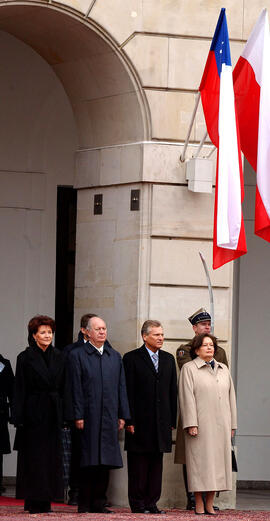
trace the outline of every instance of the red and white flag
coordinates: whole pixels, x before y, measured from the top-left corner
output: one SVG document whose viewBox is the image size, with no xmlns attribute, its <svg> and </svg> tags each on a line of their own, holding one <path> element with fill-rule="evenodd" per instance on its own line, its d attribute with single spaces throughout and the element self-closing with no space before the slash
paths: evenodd
<svg viewBox="0 0 270 521">
<path fill-rule="evenodd" d="M 257 174 L 255 217 L 255 234 L 270 242 L 270 40 L 267 10 L 265 8 L 261 14 L 236 65 L 233 73 L 236 108 L 238 116 L 241 146 L 243 153 Z"/>
<path fill-rule="evenodd" d="M 247 252 L 244 226 L 242 212 L 242 201 L 244 196 L 242 163 L 234 98 L 230 49 L 225 9 L 222 7 L 210 49 L 200 87 L 201 96 L 208 133 L 211 140 L 218 149 L 216 177 L 215 209 L 214 214 L 213 259 L 213 268 L 215 269 L 239 257 Z"/>
</svg>

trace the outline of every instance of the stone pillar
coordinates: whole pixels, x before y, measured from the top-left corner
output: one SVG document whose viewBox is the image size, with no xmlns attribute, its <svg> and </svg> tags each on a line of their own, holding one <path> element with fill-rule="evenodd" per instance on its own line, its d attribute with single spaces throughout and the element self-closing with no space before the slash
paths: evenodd
<svg viewBox="0 0 270 521">
<path fill-rule="evenodd" d="M 161 320 L 165 330 L 165 349 L 174 354 L 179 344 L 193 335 L 187 318 L 193 311 L 202 306 L 209 308 L 209 299 L 206 279 L 198 252 L 202 251 L 207 261 L 214 289 L 216 326 L 215 333 L 230 357 L 232 281 L 232 267 L 227 265 L 215 272 L 211 271 L 213 211 L 214 194 L 195 193 L 188 190 L 185 178 L 185 167 L 178 161 L 182 149 L 180 145 L 153 143 L 142 143 L 78 153 L 76 186 L 78 190 L 77 251 L 76 266 L 75 320 L 79 323 L 79 317 L 86 312 L 96 312 L 108 321 L 109 337 L 114 347 L 123 353 L 141 345 L 140 330 L 143 321 L 149 318 Z M 181 465 L 174 465 L 174 454 L 167 454 L 165 458 L 162 505 L 185 507 Z M 126 468 L 112 473 L 111 488 L 112 499 L 115 504 L 127 504 Z M 130 211 L 131 189 L 140 189 L 140 210 Z M 96 194 L 103 194 L 103 206 L 102 215 L 94 215 L 94 198 Z M 233 495 L 228 493 L 221 496 L 222 505 L 228 507 L 234 504 Z"/>
</svg>

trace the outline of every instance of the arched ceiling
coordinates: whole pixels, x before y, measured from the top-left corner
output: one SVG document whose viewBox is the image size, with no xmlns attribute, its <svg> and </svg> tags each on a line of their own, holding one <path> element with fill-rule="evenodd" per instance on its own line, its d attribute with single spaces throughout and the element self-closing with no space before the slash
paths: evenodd
<svg viewBox="0 0 270 521">
<path fill-rule="evenodd" d="M 136 76 L 112 42 L 104 35 L 98 33 L 98 29 L 91 27 L 71 13 L 45 5 L 21 5 L 9 4 L 0 6 L 0 30 L 10 33 L 31 47 L 49 63 L 64 86 L 71 103 L 78 129 L 79 147 L 84 148 L 102 147 L 108 145 L 140 141 L 148 138 L 147 107 L 141 91 Z"/>
</svg>

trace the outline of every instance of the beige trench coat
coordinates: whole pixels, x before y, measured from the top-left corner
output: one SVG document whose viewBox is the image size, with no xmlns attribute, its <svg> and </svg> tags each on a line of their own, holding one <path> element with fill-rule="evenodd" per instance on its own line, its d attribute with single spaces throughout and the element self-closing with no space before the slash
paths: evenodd
<svg viewBox="0 0 270 521">
<path fill-rule="evenodd" d="M 236 403 L 233 383 L 228 369 L 224 363 L 216 362 L 214 370 L 204 362 L 201 358 L 197 357 L 196 359 L 185 364 L 181 370 L 179 392 L 183 429 L 193 426 L 198 426 L 198 433 L 197 437 L 191 437 L 185 430 L 185 449 L 189 491 L 223 491 L 232 489 L 231 433 L 231 429 L 236 429 Z"/>
<path fill-rule="evenodd" d="M 177 464 L 186 464 L 185 455 L 185 451 L 184 434 L 181 419 L 181 415 L 179 414 L 177 429 L 175 451 L 175 457 L 174 462 Z M 192 340 L 190 343 L 183 345 L 183 344 L 179 346 L 176 352 L 176 358 L 179 369 L 181 370 L 184 364 L 191 361 L 190 350 Z M 215 354 L 215 359 L 219 362 L 223 362 L 228 368 L 228 363 L 226 354 L 225 350 L 221 347 L 217 345 L 217 350 Z"/>
</svg>

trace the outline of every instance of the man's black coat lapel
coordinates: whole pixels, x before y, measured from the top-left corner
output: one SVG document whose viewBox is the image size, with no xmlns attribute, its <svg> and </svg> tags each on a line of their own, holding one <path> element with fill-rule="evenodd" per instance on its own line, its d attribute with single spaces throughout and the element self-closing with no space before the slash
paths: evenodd
<svg viewBox="0 0 270 521">
<path fill-rule="evenodd" d="M 157 373 L 155 369 L 154 365 L 146 348 L 144 344 L 139 350 L 140 353 L 142 358 L 145 362 L 151 371 L 154 375 L 157 375 Z"/>
</svg>

